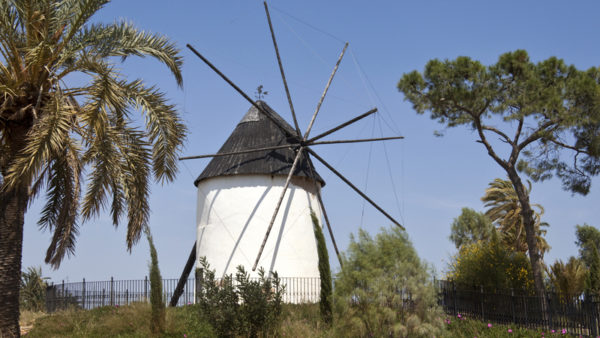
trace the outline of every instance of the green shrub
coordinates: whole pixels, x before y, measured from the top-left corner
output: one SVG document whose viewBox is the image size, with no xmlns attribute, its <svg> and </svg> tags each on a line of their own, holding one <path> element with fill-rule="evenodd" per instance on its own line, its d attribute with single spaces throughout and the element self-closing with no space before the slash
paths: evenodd
<svg viewBox="0 0 600 338">
<path fill-rule="evenodd" d="M 432 284 L 427 265 L 420 260 L 405 232 L 395 228 L 387 230 L 383 229 L 373 240 L 364 230 L 359 230 L 358 241 L 351 237 L 351 243 L 343 259 L 343 267 L 337 275 L 334 291 L 335 307 L 336 313 L 335 328 L 338 334 L 344 336 L 373 337 L 426 337 L 437 336 L 442 330 L 443 324 L 441 311 L 437 305 L 435 291 Z"/>
<path fill-rule="evenodd" d="M 200 291 L 197 295 L 197 302 L 199 306 L 201 316 L 211 324 L 218 336 L 223 337 L 242 336 L 253 337 L 272 334 L 277 327 L 281 313 L 282 297 L 284 289 L 276 272 L 270 277 L 265 276 L 264 268 L 259 269 L 259 279 L 252 279 L 242 266 L 238 266 L 235 281 L 231 275 L 226 275 L 222 280 L 217 280 L 206 259 L 202 256 L 201 261 L 202 269 L 198 270 L 199 277 Z"/>
</svg>

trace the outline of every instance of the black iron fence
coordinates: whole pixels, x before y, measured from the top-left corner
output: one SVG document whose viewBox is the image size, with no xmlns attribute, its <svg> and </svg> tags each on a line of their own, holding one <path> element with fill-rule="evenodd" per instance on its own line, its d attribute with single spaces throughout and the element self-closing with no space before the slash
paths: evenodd
<svg viewBox="0 0 600 338">
<path fill-rule="evenodd" d="M 441 280 L 435 282 L 438 291 L 439 303 L 445 312 L 454 316 L 460 315 L 478 319 L 483 321 L 504 324 L 512 324 L 526 328 L 539 328 L 560 330 L 564 329 L 571 334 L 597 337 L 600 333 L 600 298 L 595 296 L 564 298 L 559 293 L 550 291 L 546 293 L 547 311 L 543 310 L 542 299 L 529 292 L 518 290 L 492 290 L 479 286 L 458 285 L 453 282 Z"/>
<path fill-rule="evenodd" d="M 127 305 L 134 302 L 149 302 L 151 284 L 147 276 L 142 280 L 115 280 L 111 277 L 109 281 L 98 281 L 88 282 L 84 279 L 80 282 L 61 283 L 48 286 L 46 292 L 46 308 L 48 312 L 52 312 L 69 307 L 75 307 L 83 309 L 90 309 L 103 306 L 117 306 Z M 320 291 L 320 278 L 280 277 L 281 285 L 285 285 L 283 302 L 290 303 L 318 302 Z M 188 279 L 176 306 L 195 303 L 195 279 Z M 163 300 L 168 304 L 177 286 L 178 279 L 163 279 Z"/>
</svg>

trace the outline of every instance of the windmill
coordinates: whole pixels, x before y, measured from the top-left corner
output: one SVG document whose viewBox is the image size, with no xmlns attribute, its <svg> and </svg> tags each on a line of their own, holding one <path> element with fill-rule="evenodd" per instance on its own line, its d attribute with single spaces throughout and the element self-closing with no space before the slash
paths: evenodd
<svg viewBox="0 0 600 338">
<path fill-rule="evenodd" d="M 303 276 L 318 276 L 316 247 L 308 208 L 315 211 L 319 219 L 322 214 L 338 259 L 342 263 L 329 220 L 321 196 L 321 188 L 325 183 L 313 166 L 312 159 L 316 159 L 386 217 L 403 230 L 402 225 L 313 150 L 315 145 L 382 141 L 399 139 L 403 136 L 347 140 L 321 140 L 329 135 L 377 112 L 375 108 L 316 136 L 309 137 L 316 118 L 348 46 L 344 45 L 306 130 L 302 133 L 297 120 L 275 36 L 267 3 L 263 2 L 281 75 L 293 121 L 293 127 L 261 100 L 254 101 L 243 91 L 191 45 L 187 47 L 252 105 L 220 150 L 214 154 L 184 157 L 179 160 L 213 158 L 199 177 L 194 182 L 198 189 L 198 235 L 170 303 L 174 307 L 182 293 L 186 281 L 198 257 L 206 255 L 210 265 L 216 265 L 218 275 L 228 273 L 241 259 L 251 263 L 253 272 L 260 263 L 267 263 L 270 271 L 289 271 L 291 265 Z M 290 252 L 283 237 L 284 233 L 303 247 L 293 249 L 302 253 Z M 268 242 L 275 225 L 278 240 Z M 222 205 L 226 215 L 215 212 Z M 260 261 L 266 250 L 270 259 Z M 268 217 L 260 216 L 267 210 Z"/>
</svg>

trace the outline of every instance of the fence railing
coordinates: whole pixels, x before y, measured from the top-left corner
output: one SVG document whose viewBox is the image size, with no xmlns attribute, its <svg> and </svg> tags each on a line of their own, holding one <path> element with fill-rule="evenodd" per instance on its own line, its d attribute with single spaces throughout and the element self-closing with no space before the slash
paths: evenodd
<svg viewBox="0 0 600 338">
<path fill-rule="evenodd" d="M 566 299 L 555 292 L 547 292 L 546 297 L 548 309 L 543 312 L 541 299 L 531 293 L 515 290 L 492 290 L 481 287 L 458 285 L 451 281 L 438 280 L 434 283 L 438 293 L 438 303 L 446 313 L 455 316 L 459 314 L 484 321 L 502 324 L 511 324 L 526 328 L 565 329 L 571 334 L 597 337 L 600 333 L 600 297 L 591 296 Z M 127 305 L 134 302 L 149 302 L 151 283 L 146 277 L 142 280 L 116 280 L 112 278 L 107 281 L 82 282 L 53 284 L 46 289 L 46 306 L 48 313 L 71 306 L 84 309 L 90 309 L 103 306 Z M 282 300 L 286 303 L 313 303 L 319 301 L 320 289 L 320 278 L 310 278 L 281 277 L 281 284 L 286 286 Z M 188 279 L 176 306 L 195 303 L 195 279 Z M 178 279 L 163 279 L 163 297 L 165 304 L 169 302 L 175 290 Z"/>
<path fill-rule="evenodd" d="M 484 321 L 505 324 L 512 324 L 526 328 L 543 328 L 549 330 L 555 329 L 560 330 L 564 329 L 571 334 L 597 337 L 600 333 L 600 298 L 596 296 L 564 298 L 559 293 L 550 291 L 546 293 L 546 300 L 548 307 L 545 312 L 542 308 L 542 299 L 529 292 L 518 290 L 490 290 L 480 286 L 457 285 L 453 282 L 441 280 L 435 282 L 438 292 L 438 300 L 440 305 L 446 313 L 456 316 L 459 314 Z"/>
<path fill-rule="evenodd" d="M 115 280 L 111 277 L 109 281 L 98 281 L 88 282 L 84 279 L 80 282 L 61 283 L 48 286 L 46 292 L 46 308 L 49 313 L 72 306 L 83 309 L 90 309 L 103 306 L 127 305 L 136 302 L 148 302 L 151 288 L 149 280 L 146 276 L 143 280 Z M 285 286 L 283 297 L 284 303 L 297 303 L 318 302 L 320 291 L 320 278 L 280 277 L 281 285 Z M 187 280 L 182 293 L 176 306 L 195 303 L 195 290 L 196 282 L 193 278 Z M 177 286 L 178 279 L 163 279 L 163 300 L 168 304 Z"/>
</svg>

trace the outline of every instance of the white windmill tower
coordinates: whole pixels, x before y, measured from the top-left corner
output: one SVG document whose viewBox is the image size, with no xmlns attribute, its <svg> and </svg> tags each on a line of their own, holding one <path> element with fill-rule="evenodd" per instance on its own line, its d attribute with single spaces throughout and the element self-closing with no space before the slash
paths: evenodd
<svg viewBox="0 0 600 338">
<path fill-rule="evenodd" d="M 270 271 L 277 271 L 281 277 L 318 277 L 318 257 L 310 212 L 311 208 L 319 219 L 323 217 L 339 260 L 340 256 L 323 203 L 320 192 L 325 183 L 315 170 L 311 158 L 316 159 L 395 224 L 403 229 L 402 225 L 381 208 L 311 148 L 317 145 L 394 140 L 404 138 L 399 136 L 367 139 L 320 141 L 325 137 L 376 112 L 375 108 L 314 137 L 309 136 L 319 110 L 348 45 L 346 43 L 331 74 L 304 135 L 300 130 L 285 76 L 266 1 L 265 9 L 282 78 L 294 124 L 294 128 L 262 101 L 254 101 L 195 49 L 189 43 L 187 47 L 230 85 L 252 105 L 217 154 L 184 157 L 179 160 L 214 158 L 194 182 L 198 190 L 197 237 L 181 277 L 170 302 L 171 306 L 176 305 L 192 268 L 199 263 L 199 257 L 205 256 L 218 275 L 233 273 L 238 265 L 251 266 L 253 272 L 259 265 Z"/>
<path fill-rule="evenodd" d="M 261 110 L 253 106 L 247 112 L 218 152 L 222 155 L 232 153 L 239 154 L 214 157 L 195 181 L 198 194 L 197 217 L 197 257 L 206 257 L 218 276 L 234 274 L 238 265 L 251 267 L 276 205 L 283 191 L 296 155 L 288 136 L 295 134 L 295 130 L 263 101 L 256 101 Z M 258 264 L 268 271 L 277 271 L 281 277 L 319 277 L 317 251 L 310 211 L 314 211 L 317 217 L 321 219 L 318 195 L 324 181 L 316 172 L 309 158 L 305 155 L 301 155 L 296 166 L 284 198 L 271 230 L 275 239 L 267 242 Z M 244 150 L 286 145 L 290 147 L 243 153 Z M 281 128 L 271 120 L 278 120 Z"/>
</svg>

